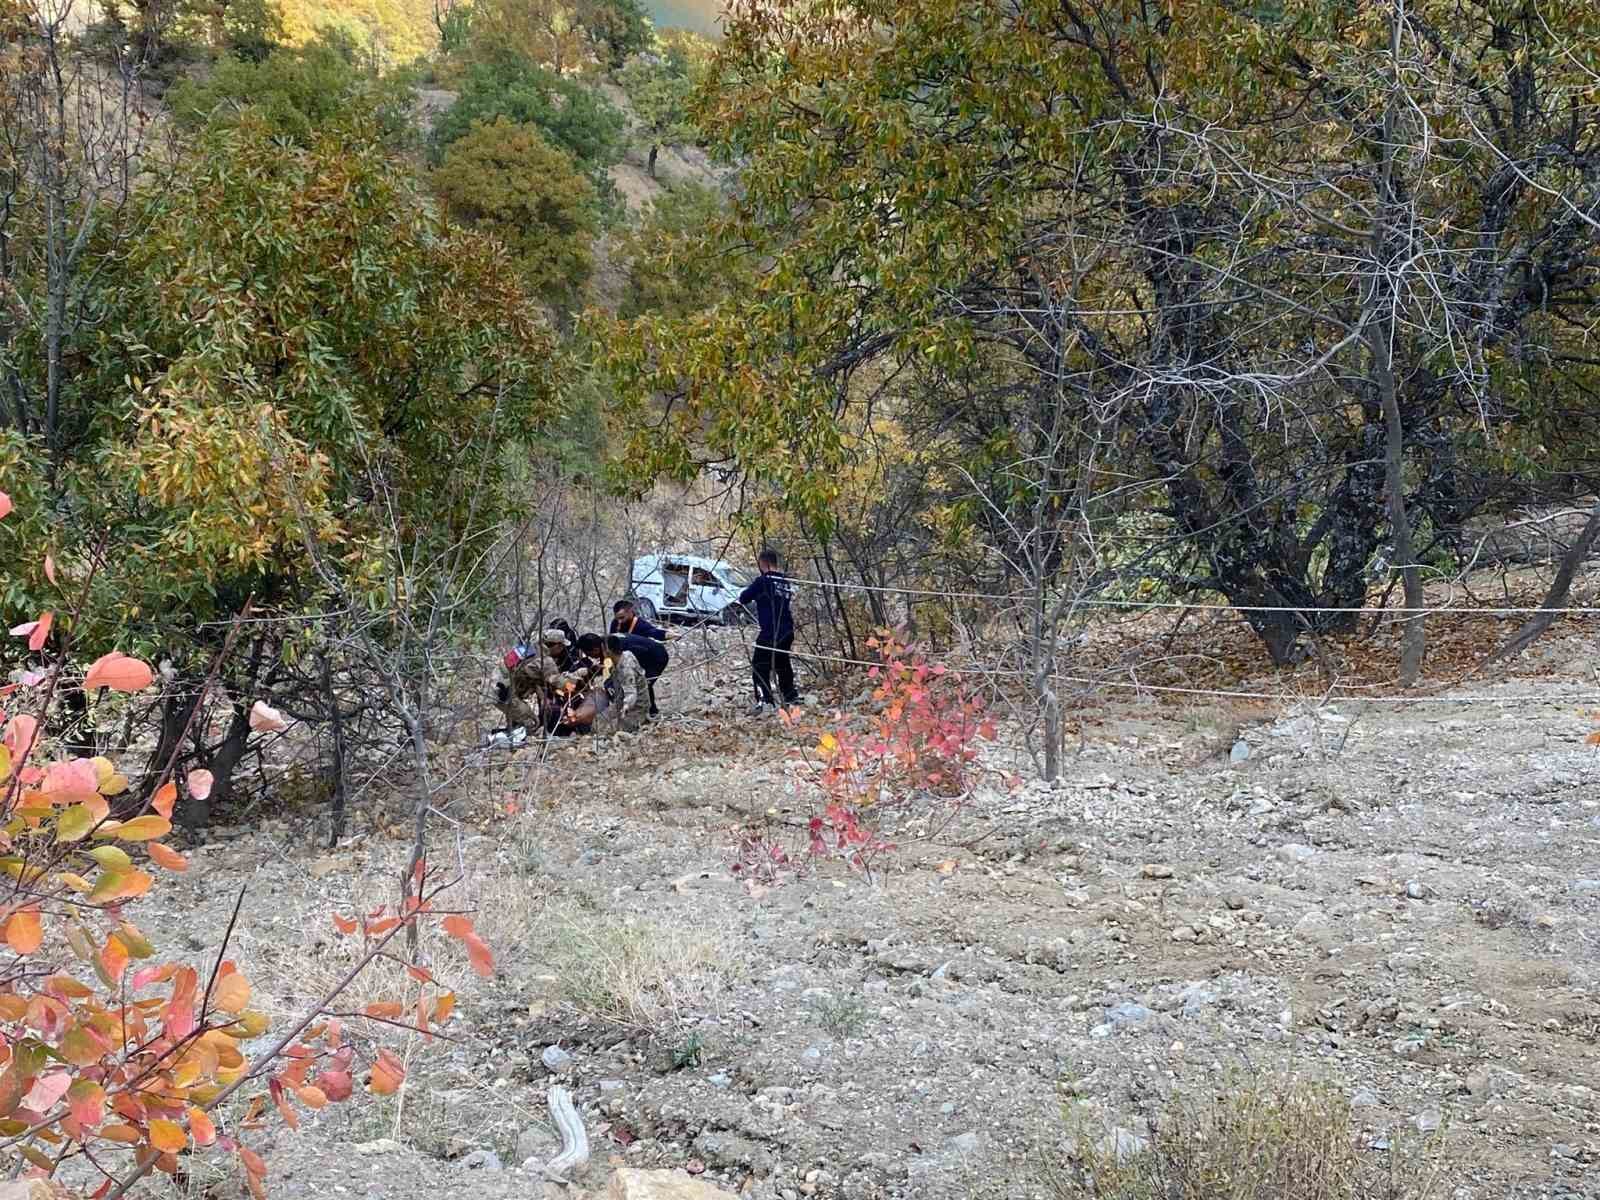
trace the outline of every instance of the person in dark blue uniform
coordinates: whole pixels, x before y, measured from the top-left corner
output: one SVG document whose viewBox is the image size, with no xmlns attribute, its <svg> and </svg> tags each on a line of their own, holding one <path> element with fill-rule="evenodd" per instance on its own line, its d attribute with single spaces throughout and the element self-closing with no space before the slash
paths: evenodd
<svg viewBox="0 0 1600 1200">
<path fill-rule="evenodd" d="M 670 655 L 664 644 L 673 639 L 669 632 L 652 624 L 638 615 L 631 600 L 623 599 L 615 603 L 610 635 L 625 639 L 617 651 L 631 652 L 645 672 L 648 683 L 650 717 L 659 716 L 655 684 L 670 663 Z"/>
<path fill-rule="evenodd" d="M 778 702 L 773 693 L 771 675 L 775 672 L 783 703 L 793 705 L 800 701 L 795 682 L 791 654 L 794 638 L 792 606 L 793 584 L 781 573 L 779 556 L 773 549 L 762 549 L 758 559 L 760 576 L 739 595 L 739 603 L 756 615 L 759 629 L 752 660 L 752 674 L 757 697 L 751 715 L 759 715 L 769 707 L 776 709 Z"/>
</svg>

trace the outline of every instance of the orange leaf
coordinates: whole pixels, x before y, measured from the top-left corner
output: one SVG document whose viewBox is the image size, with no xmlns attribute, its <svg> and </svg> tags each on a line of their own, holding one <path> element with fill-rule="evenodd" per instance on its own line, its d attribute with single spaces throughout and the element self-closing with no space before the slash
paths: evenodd
<svg viewBox="0 0 1600 1200">
<path fill-rule="evenodd" d="M 345 935 L 355 932 L 358 923 L 353 919 L 343 917 L 338 914 L 333 914 L 333 921 L 339 933 Z"/>
<path fill-rule="evenodd" d="M 141 1140 L 141 1133 L 131 1125 L 120 1123 L 104 1126 L 99 1132 L 101 1137 L 118 1142 L 132 1144 Z"/>
<path fill-rule="evenodd" d="M 251 994 L 250 984 L 236 969 L 230 970 L 225 966 L 223 975 L 218 979 L 214 994 L 215 1004 L 222 1010 L 232 1014 L 237 1014 L 243 1011 L 248 1004 Z"/>
<path fill-rule="evenodd" d="M 70 1086 L 67 1093 L 70 1113 L 84 1130 L 96 1128 L 104 1118 L 105 1092 L 99 1085 L 87 1080 L 79 1079 Z"/>
<path fill-rule="evenodd" d="M 173 872 L 183 872 L 187 870 L 188 862 L 185 856 L 172 849 L 163 843 L 152 841 L 145 846 L 151 859 L 156 865 Z"/>
<path fill-rule="evenodd" d="M 324 1108 L 329 1102 L 328 1096 L 318 1087 L 307 1085 L 296 1089 L 296 1096 L 309 1108 L 316 1110 Z"/>
<path fill-rule="evenodd" d="M 248 1174 L 257 1177 L 264 1177 L 267 1173 L 267 1166 L 257 1153 L 241 1145 L 237 1151 Z"/>
<path fill-rule="evenodd" d="M 51 554 L 46 553 L 44 560 L 44 568 L 47 580 L 53 585 L 57 583 L 55 562 Z"/>
<path fill-rule="evenodd" d="M 198 1107 L 192 1107 L 188 1110 L 190 1135 L 195 1144 L 203 1147 L 212 1145 L 216 1139 L 216 1129 L 214 1123 L 207 1113 Z"/>
<path fill-rule="evenodd" d="M 404 1066 L 388 1049 L 379 1048 L 377 1059 L 372 1066 L 369 1088 L 372 1093 L 380 1095 L 389 1095 L 397 1091 L 404 1078 Z"/>
<path fill-rule="evenodd" d="M 116 652 L 112 652 L 95 661 L 86 674 L 83 683 L 85 691 L 105 687 L 124 692 L 138 692 L 149 686 L 154 678 L 153 672 L 147 664 Z"/>
<path fill-rule="evenodd" d="M 149 1123 L 149 1137 L 151 1145 L 164 1152 L 175 1153 L 185 1148 L 188 1144 L 188 1136 L 183 1127 L 172 1121 L 163 1119 L 152 1119 Z"/>
<path fill-rule="evenodd" d="M 113 837 L 123 841 L 147 841 L 163 837 L 171 831 L 171 821 L 166 815 L 154 813 L 137 817 L 129 821 L 104 826 L 95 833 L 97 838 Z"/>
<path fill-rule="evenodd" d="M 39 948 L 43 940 L 43 933 L 39 914 L 37 910 L 29 909 L 14 913 L 6 920 L 4 931 L 5 942 L 19 955 L 30 955 Z"/>
<path fill-rule="evenodd" d="M 460 914 L 445 918 L 442 924 L 444 931 L 460 940 L 467 949 L 470 963 L 475 971 L 482 977 L 493 977 L 493 956 L 487 945 L 476 932 L 470 919 Z"/>
<path fill-rule="evenodd" d="M 397 1002 L 376 1002 L 368 1005 L 364 1011 L 367 1016 L 385 1019 L 393 1019 L 398 1018 L 403 1010 L 401 1004 Z"/>
<path fill-rule="evenodd" d="M 161 816 L 170 820 L 177 795 L 177 789 L 175 783 L 168 781 L 159 788 L 151 800 L 151 807 Z"/>
<path fill-rule="evenodd" d="M 99 962 L 103 968 L 105 977 L 114 982 L 120 979 L 130 960 L 130 955 L 126 946 L 119 938 L 111 936 L 100 953 Z"/>
<path fill-rule="evenodd" d="M 432 1019 L 436 1025 L 446 1022 L 452 1014 L 456 1003 L 456 994 L 450 991 L 439 998 L 435 1005 Z"/>
</svg>

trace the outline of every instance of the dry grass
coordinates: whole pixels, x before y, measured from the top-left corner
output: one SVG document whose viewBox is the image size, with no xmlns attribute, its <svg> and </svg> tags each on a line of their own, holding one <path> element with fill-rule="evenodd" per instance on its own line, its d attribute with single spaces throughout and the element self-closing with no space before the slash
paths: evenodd
<svg viewBox="0 0 1600 1200">
<path fill-rule="evenodd" d="M 1427 1200 L 1440 1194 L 1443 1172 L 1438 1139 L 1402 1145 L 1397 1135 L 1387 1151 L 1375 1151 L 1361 1135 L 1344 1094 L 1322 1085 L 1286 1080 L 1245 1079 L 1206 1099 L 1174 1100 L 1153 1122 L 1150 1138 L 1081 1137 L 1068 1162 L 1053 1164 L 1047 1174 L 1056 1200 Z"/>
<path fill-rule="evenodd" d="M 612 924 L 602 915 L 582 915 L 570 912 L 556 916 L 551 935 L 549 971 L 557 978 L 560 998 L 580 1013 L 646 1032 L 658 1033 L 683 1024 L 691 1014 L 715 1007 L 735 975 L 731 940 L 719 931 L 691 929 L 676 925 L 627 921 Z"/>
</svg>

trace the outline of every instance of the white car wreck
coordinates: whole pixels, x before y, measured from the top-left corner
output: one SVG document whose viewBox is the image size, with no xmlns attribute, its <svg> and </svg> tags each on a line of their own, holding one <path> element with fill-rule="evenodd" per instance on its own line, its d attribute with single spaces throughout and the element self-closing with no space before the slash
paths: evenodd
<svg viewBox="0 0 1600 1200">
<path fill-rule="evenodd" d="M 688 554 L 658 554 L 638 558 L 633 562 L 631 586 L 637 610 L 646 620 L 671 619 L 698 621 L 717 621 L 725 625 L 736 625 L 751 618 L 738 603 L 738 596 L 754 579 L 749 573 L 722 561 Z"/>
</svg>

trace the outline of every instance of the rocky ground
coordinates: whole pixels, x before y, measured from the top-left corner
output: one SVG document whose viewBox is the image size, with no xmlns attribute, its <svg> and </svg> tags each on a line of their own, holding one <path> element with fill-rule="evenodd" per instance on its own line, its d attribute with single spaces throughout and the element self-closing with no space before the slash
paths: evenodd
<svg viewBox="0 0 1600 1200">
<path fill-rule="evenodd" d="M 1600 1198 L 1600 760 L 1585 742 L 1597 693 L 1581 641 L 1553 638 L 1517 677 L 1477 683 L 1428 702 L 1259 705 L 1246 720 L 1200 696 L 1167 705 L 1134 696 L 1096 705 L 1059 783 L 985 790 L 930 837 L 918 819 L 900 828 L 869 880 L 833 864 L 752 892 L 730 874 L 735 828 L 755 820 L 790 838 L 809 813 L 809 787 L 784 756 L 803 734 L 732 715 L 742 669 L 735 653 L 666 688 L 667 719 L 644 734 L 467 758 L 456 791 L 470 878 L 464 890 L 499 958 L 494 981 L 471 981 L 445 943 L 428 947 L 441 974 L 464 981 L 452 1042 L 404 1045 L 410 1076 L 399 1097 L 325 1109 L 300 1130 L 259 1133 L 277 1196 L 450 1200 L 602 1195 L 617 1167 L 668 1167 L 749 1197 L 1050 1197 L 1049 1169 L 1080 1138 L 1134 1140 L 1171 1094 L 1203 1095 L 1236 1072 L 1295 1072 L 1347 1092 L 1370 1154 L 1383 1157 L 1407 1138 L 1441 1138 L 1444 1197 Z M 344 961 L 326 913 L 385 888 L 405 849 L 382 815 L 331 853 L 311 846 L 309 819 L 292 812 L 252 832 L 223 830 L 193 852 L 197 868 L 160 902 L 209 950 L 239 883 L 250 884 L 242 954 L 261 963 L 275 1008 L 290 1012 Z M 557 1149 L 544 1099 L 552 1083 L 570 1088 L 585 1119 L 593 1160 L 569 1188 L 541 1171 Z M 196 1175 L 193 1194 L 233 1195 L 231 1183 Z"/>
</svg>

